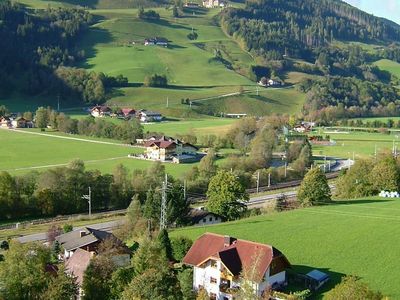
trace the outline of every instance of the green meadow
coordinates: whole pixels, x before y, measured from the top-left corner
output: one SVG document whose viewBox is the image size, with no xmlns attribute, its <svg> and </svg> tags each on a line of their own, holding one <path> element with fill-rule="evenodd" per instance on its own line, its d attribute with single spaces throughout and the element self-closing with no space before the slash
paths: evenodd
<svg viewBox="0 0 400 300">
<path fill-rule="evenodd" d="M 264 215 L 218 225 L 186 228 L 174 230 L 170 236 L 185 236 L 194 240 L 207 231 L 273 245 L 284 253 L 296 271 L 305 273 L 314 268 L 328 272 L 332 280 L 322 289 L 321 293 L 327 291 L 340 281 L 341 276 L 348 274 L 353 274 L 358 276 L 375 290 L 379 290 L 391 299 L 400 299 L 400 286 L 398 278 L 400 274 L 400 261 L 397 256 L 400 248 L 400 239 L 396 238 L 400 228 L 400 200 L 369 199 L 339 202 L 328 206 L 300 209 L 287 212 Z M 322 296 L 317 294 L 318 300 Z"/>
<path fill-rule="evenodd" d="M 98 139 L 93 139 L 81 136 L 66 136 L 68 137 L 85 139 L 89 141 L 83 141 L 70 139 L 65 139 L 54 137 L 54 133 L 49 133 L 49 136 L 37 135 L 14 132 L 10 130 L 0 130 L 0 139 L 1 143 L 0 150 L 0 171 L 7 171 L 13 174 L 22 174 L 34 170 L 39 171 L 67 164 L 74 159 L 80 159 L 84 161 L 87 169 L 97 169 L 104 173 L 111 173 L 117 164 L 122 164 L 130 170 L 148 168 L 153 162 L 128 158 L 128 154 L 133 153 L 142 153 L 144 149 L 138 148 L 134 148 L 120 144 L 116 141 L 101 139 L 101 143 L 105 141 L 116 144 L 103 144 L 90 141 L 97 141 Z M 181 176 L 192 167 L 192 164 L 165 164 L 167 173 L 177 177 Z"/>
</svg>

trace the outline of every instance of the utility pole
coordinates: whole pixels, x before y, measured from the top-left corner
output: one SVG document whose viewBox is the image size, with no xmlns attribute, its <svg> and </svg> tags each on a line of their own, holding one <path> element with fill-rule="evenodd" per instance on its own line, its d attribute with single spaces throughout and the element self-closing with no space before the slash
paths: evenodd
<svg viewBox="0 0 400 300">
<path fill-rule="evenodd" d="M 84 199 L 88 201 L 89 211 L 89 219 L 91 216 L 91 187 L 89 187 L 88 190 L 88 194 L 82 196 L 82 199 Z"/>
<path fill-rule="evenodd" d="M 260 173 L 258 170 L 257 175 L 257 193 L 259 193 L 259 189 L 260 177 Z"/>
<path fill-rule="evenodd" d="M 57 100 L 58 100 L 57 103 L 57 110 L 59 113 L 60 109 L 60 95 L 58 95 Z"/>
<path fill-rule="evenodd" d="M 161 211 L 160 226 L 160 230 L 162 230 L 166 228 L 167 222 L 167 187 L 168 181 L 167 174 L 165 174 L 165 180 L 162 184 L 162 194 Z"/>
<path fill-rule="evenodd" d="M 285 179 L 287 176 L 287 163 L 285 160 L 285 170 L 284 168 L 285 172 Z"/>
<path fill-rule="evenodd" d="M 166 106 L 168 109 L 169 105 L 169 97 L 167 97 L 166 102 Z"/>
<path fill-rule="evenodd" d="M 271 173 L 269 173 L 268 176 L 268 187 L 272 186 L 271 185 Z"/>
</svg>

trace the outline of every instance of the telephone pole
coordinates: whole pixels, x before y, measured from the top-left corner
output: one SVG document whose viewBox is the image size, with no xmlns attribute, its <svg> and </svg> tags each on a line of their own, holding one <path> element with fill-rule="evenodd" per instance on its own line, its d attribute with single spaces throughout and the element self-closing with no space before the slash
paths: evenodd
<svg viewBox="0 0 400 300">
<path fill-rule="evenodd" d="M 165 180 L 162 184 L 162 194 L 161 209 L 160 226 L 160 230 L 162 230 L 166 228 L 167 226 L 167 187 L 168 181 L 167 174 L 165 174 Z"/>
<path fill-rule="evenodd" d="M 271 185 L 271 173 L 269 173 L 268 176 L 268 187 L 272 186 Z"/>
<path fill-rule="evenodd" d="M 257 193 L 259 193 L 259 189 L 260 177 L 260 171 L 258 171 L 257 174 Z"/>
<path fill-rule="evenodd" d="M 82 198 L 83 199 L 87 200 L 88 201 L 89 211 L 89 219 L 91 216 L 91 187 L 89 187 L 88 190 L 88 194 L 83 195 Z"/>
</svg>

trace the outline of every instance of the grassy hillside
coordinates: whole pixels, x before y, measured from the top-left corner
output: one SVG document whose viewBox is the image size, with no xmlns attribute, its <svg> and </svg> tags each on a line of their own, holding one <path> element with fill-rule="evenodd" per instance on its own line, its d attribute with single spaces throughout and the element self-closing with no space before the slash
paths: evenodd
<svg viewBox="0 0 400 300">
<path fill-rule="evenodd" d="M 332 279 L 323 292 L 337 283 L 343 274 L 354 274 L 359 276 L 374 289 L 379 290 L 392 299 L 400 299 L 400 286 L 397 279 L 387 280 L 388 273 L 392 279 L 400 275 L 400 262 L 397 258 L 397 253 L 400 246 L 400 240 L 395 237 L 400 228 L 400 219 L 398 215 L 400 208 L 400 202 L 396 200 L 368 199 L 344 202 L 328 206 L 303 209 L 287 212 L 260 216 L 214 226 L 193 227 L 175 230 L 169 235 L 174 236 L 185 236 L 194 239 L 206 232 L 212 232 L 269 244 L 273 245 L 283 252 L 291 263 L 296 271 L 306 272 L 313 268 L 317 268 L 330 274 Z"/>
<path fill-rule="evenodd" d="M 398 77 L 400 77 L 400 64 L 394 61 L 386 59 L 383 59 L 373 63 L 377 66 L 382 70 L 387 71 L 393 74 Z"/>
</svg>

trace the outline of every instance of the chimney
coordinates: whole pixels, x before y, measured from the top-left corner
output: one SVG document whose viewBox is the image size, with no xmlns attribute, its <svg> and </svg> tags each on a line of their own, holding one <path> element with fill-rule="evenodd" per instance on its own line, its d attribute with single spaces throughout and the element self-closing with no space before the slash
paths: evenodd
<svg viewBox="0 0 400 300">
<path fill-rule="evenodd" d="M 232 237 L 225 235 L 224 238 L 224 247 L 229 247 L 236 239 Z"/>
<path fill-rule="evenodd" d="M 86 236 L 86 232 L 81 230 L 80 232 L 80 236 L 81 238 L 85 236 Z"/>
</svg>

